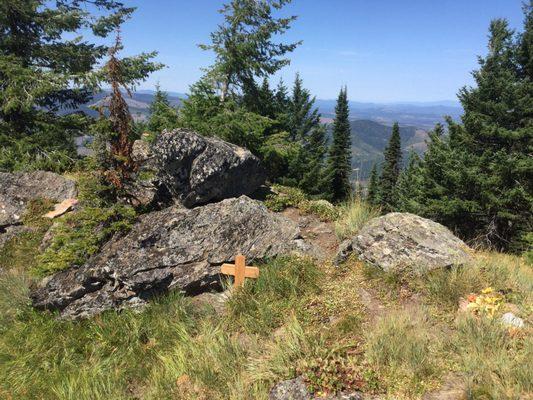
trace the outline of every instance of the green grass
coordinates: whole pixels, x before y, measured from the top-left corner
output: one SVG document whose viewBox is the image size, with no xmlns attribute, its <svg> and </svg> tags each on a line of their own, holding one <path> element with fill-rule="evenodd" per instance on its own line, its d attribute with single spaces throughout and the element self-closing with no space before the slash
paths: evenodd
<svg viewBox="0 0 533 400">
<path fill-rule="evenodd" d="M 12 270 L 0 278 L 0 398 L 13 399 L 153 399 L 196 398 L 217 399 L 266 398 L 268 390 L 277 378 L 294 376 L 296 360 L 314 347 L 308 345 L 307 333 L 293 310 L 304 310 L 304 297 L 318 291 L 316 267 L 309 259 L 283 258 L 262 266 L 262 276 L 257 282 L 249 284 L 232 298 L 227 313 L 221 317 L 205 310 L 194 310 L 188 300 L 175 293 L 157 299 L 142 312 L 108 312 L 94 319 L 77 322 L 59 321 L 50 314 L 33 311 L 27 301 L 28 278 L 24 271 Z M 186 375 L 187 389 L 176 384 L 176 379 Z M 265 333 L 282 326 L 283 330 L 273 337 Z"/>
<path fill-rule="evenodd" d="M 340 240 L 345 239 L 355 235 L 362 227 L 367 222 L 371 219 L 380 215 L 380 211 L 362 200 L 358 198 L 355 198 L 339 206 L 340 210 L 338 219 L 335 223 L 335 233 Z"/>
<path fill-rule="evenodd" d="M 394 393 L 396 391 L 405 392 L 411 396 L 422 394 L 428 389 L 428 384 L 437 377 L 439 372 L 436 354 L 440 345 L 439 339 L 432 334 L 430 325 L 423 314 L 414 310 L 395 310 L 379 319 L 374 327 L 366 332 L 366 357 L 370 365 L 376 370 L 383 381 L 387 383 L 387 391 Z"/>
<path fill-rule="evenodd" d="M 506 328 L 495 319 L 464 317 L 457 322 L 457 333 L 453 340 L 453 349 L 458 356 L 460 368 L 464 373 L 469 399 L 520 399 L 533 393 L 533 337 L 530 332 L 514 338 Z"/>
<path fill-rule="evenodd" d="M 530 325 L 533 308 L 533 269 L 520 257 L 496 253 L 477 253 L 469 264 L 462 267 L 433 271 L 425 275 L 390 274 L 370 266 L 363 266 L 361 273 L 375 292 L 382 296 L 382 302 L 403 308 L 400 293 L 419 297 L 419 309 L 427 309 L 426 317 L 421 321 L 404 314 L 386 314 L 375 327 L 367 331 L 367 355 L 380 374 L 381 384 L 396 393 L 407 393 L 408 398 L 422 391 L 424 385 L 436 378 L 431 372 L 431 363 L 427 369 L 424 354 L 429 355 L 435 362 L 441 378 L 452 372 L 463 385 L 468 399 L 518 399 L 532 392 L 533 350 L 533 332 Z M 494 317 L 458 312 L 459 300 L 489 287 L 503 296 L 503 304 Z M 500 316 L 509 310 L 526 321 L 526 328 L 514 330 L 505 327 L 499 321 Z M 422 374 L 415 372 L 420 367 Z M 407 310 L 413 310 L 412 304 Z M 427 336 L 432 338 L 428 343 Z"/>
<path fill-rule="evenodd" d="M 308 298 L 319 291 L 318 284 L 319 272 L 314 262 L 307 258 L 281 257 L 265 265 L 260 267 L 261 273 L 257 281 L 252 284 L 247 284 L 244 288 L 233 295 L 228 301 L 229 319 L 229 325 L 240 327 L 244 332 L 257 334 L 268 335 L 272 330 L 281 326 L 288 313 L 300 311 Z"/>
</svg>

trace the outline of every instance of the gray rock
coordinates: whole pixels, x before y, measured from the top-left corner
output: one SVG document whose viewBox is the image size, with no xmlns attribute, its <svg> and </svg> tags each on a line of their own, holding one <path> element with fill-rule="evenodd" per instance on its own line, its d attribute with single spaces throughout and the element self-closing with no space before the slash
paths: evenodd
<svg viewBox="0 0 533 400">
<path fill-rule="evenodd" d="M 43 281 L 31 294 L 34 306 L 40 309 L 58 310 L 63 317 L 71 318 L 91 316 L 107 309 L 142 305 L 155 294 L 175 288 L 189 294 L 197 294 L 211 289 L 219 285 L 219 268 L 222 263 L 233 261 L 236 254 L 241 251 L 249 262 L 291 252 L 312 250 L 299 240 L 299 230 L 297 225 L 281 216 L 269 212 L 264 205 L 245 196 L 241 196 L 205 206 L 189 209 L 174 206 L 142 216 L 127 235 L 113 238 L 83 266 L 63 271 Z"/>
<path fill-rule="evenodd" d="M 280 382 L 274 386 L 271 390 L 269 394 L 269 400 L 311 400 L 312 397 L 308 391 L 303 378 L 299 377 L 297 378 Z"/>
<path fill-rule="evenodd" d="M 523 328 L 525 324 L 523 319 L 514 315 L 511 311 L 507 313 L 503 314 L 501 318 L 502 323 L 506 326 L 512 327 Z"/>
<path fill-rule="evenodd" d="M 159 178 L 170 194 L 186 207 L 191 207 L 224 199 L 252 193 L 263 184 L 266 177 L 265 171 L 261 166 L 259 159 L 246 149 L 231 144 L 217 138 L 201 136 L 189 130 L 180 129 L 169 132 L 164 132 L 158 138 L 152 149 Z"/>
<path fill-rule="evenodd" d="M 452 234 L 446 227 L 433 221 L 408 213 L 390 213 L 384 216 L 372 219 L 351 239 L 342 243 L 336 258 L 337 263 L 343 262 L 353 251 L 362 260 L 379 267 L 385 271 L 396 271 L 407 270 L 420 273 L 434 269 L 464 264 L 470 260 L 469 247 L 461 240 Z"/>
<path fill-rule="evenodd" d="M 162 183 L 158 173 L 157 161 L 152 151 L 151 145 L 147 142 L 143 140 L 136 140 L 133 145 L 132 152 L 132 159 L 137 164 L 138 168 L 132 180 L 128 180 L 125 184 L 124 190 L 127 194 L 127 201 L 135 207 L 142 206 L 148 206 L 160 209 L 172 203 L 172 199 L 166 188 Z"/>
<path fill-rule="evenodd" d="M 4 173 L 0 172 L 0 227 L 4 226 L 20 224 L 22 216 L 26 210 L 28 201 L 41 198 L 59 202 L 67 199 L 76 197 L 77 193 L 75 181 L 51 172 L 39 171 L 25 173 Z"/>
<path fill-rule="evenodd" d="M 312 395 L 308 390 L 302 377 L 297 378 L 280 382 L 272 388 L 269 394 L 269 400 L 360 400 L 364 399 L 363 395 L 359 392 L 349 393 L 341 393 L 333 395 L 317 397 Z"/>
</svg>

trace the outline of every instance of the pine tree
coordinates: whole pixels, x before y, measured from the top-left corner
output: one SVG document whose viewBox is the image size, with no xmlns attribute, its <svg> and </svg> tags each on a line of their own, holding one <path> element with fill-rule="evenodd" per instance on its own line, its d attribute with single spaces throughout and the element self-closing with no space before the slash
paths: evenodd
<svg viewBox="0 0 533 400">
<path fill-rule="evenodd" d="M 288 132 L 290 129 L 290 122 L 291 118 L 290 111 L 290 99 L 288 93 L 288 88 L 284 83 L 282 78 L 280 78 L 274 94 L 274 118 L 278 123 L 279 130 Z"/>
<path fill-rule="evenodd" d="M 274 42 L 273 37 L 287 31 L 296 17 L 275 18 L 272 14 L 276 10 L 280 10 L 291 0 L 264 0 L 260 1 L 252 0 L 232 0 L 224 5 L 221 11 L 225 20 L 211 36 L 211 43 L 207 45 L 200 45 L 201 49 L 214 51 L 216 58 L 215 64 L 208 71 L 208 75 L 215 84 L 223 103 L 229 95 L 248 91 L 255 85 L 256 79 L 271 75 L 289 63 L 288 59 L 283 58 L 286 54 L 292 52 L 301 42 L 287 44 Z"/>
<path fill-rule="evenodd" d="M 327 151 L 327 139 L 325 126 L 321 125 L 314 128 L 309 135 L 305 148 L 307 154 L 306 169 L 304 172 L 303 177 L 299 185 L 306 193 L 316 196 L 323 194 L 323 179 L 325 164 L 325 159 Z"/>
<path fill-rule="evenodd" d="M 443 138 L 433 135 L 424 160 L 424 189 L 421 199 L 425 215 L 444 223 L 465 239 L 472 239 L 495 248 L 520 251 L 526 246 L 527 235 L 533 228 L 533 220 L 531 209 L 533 202 L 533 161 L 531 157 L 533 124 L 533 82 L 531 74 L 533 38 L 533 2 L 524 7 L 525 13 L 524 33 L 515 35 L 505 20 L 493 20 L 490 26 L 489 49 L 487 56 L 479 58 L 480 69 L 472 73 L 477 86 L 460 89 L 459 97 L 465 111 L 461 125 L 448 120 L 450 136 Z"/>
<path fill-rule="evenodd" d="M 159 84 L 156 87 L 156 92 L 149 109 L 150 113 L 147 125 L 147 128 L 153 137 L 154 137 L 166 129 L 172 129 L 178 127 L 178 114 L 177 109 L 170 104 L 167 93 L 161 90 Z"/>
<path fill-rule="evenodd" d="M 242 102 L 247 111 L 256 113 L 262 116 L 274 119 L 276 115 L 274 93 L 270 88 L 268 77 L 265 76 L 262 81 L 261 85 L 255 84 L 255 83 L 246 87 L 246 91 L 243 93 Z"/>
<path fill-rule="evenodd" d="M 326 184 L 327 186 L 326 195 L 331 201 L 338 202 L 346 199 L 351 194 L 351 188 L 349 179 L 351 170 L 351 139 L 349 117 L 349 111 L 347 95 L 347 89 L 344 88 L 340 91 L 335 109 L 335 119 L 333 125 L 333 137 L 329 152 L 328 161 L 328 166 L 326 178 L 327 180 Z"/>
<path fill-rule="evenodd" d="M 419 199 L 421 195 L 423 187 L 423 181 L 421 160 L 417 153 L 411 151 L 409 158 L 407 167 L 401 172 L 397 183 L 396 194 L 396 210 L 403 212 L 408 212 L 416 214 L 421 213 L 421 207 L 419 203 Z"/>
<path fill-rule="evenodd" d="M 78 34 L 84 29 L 88 29 L 94 36 L 105 37 L 114 30 L 133 12 L 134 8 L 125 8 L 121 3 L 110 0 L 90 1 L 86 0 L 49 2 L 44 0 L 3 0 L 0 4 L 0 118 L 4 131 L 14 138 L 19 138 L 38 133 L 43 129 L 43 124 L 52 128 L 61 118 L 54 113 L 59 110 L 76 109 L 78 105 L 88 102 L 98 83 L 97 76 L 93 73 L 96 65 L 106 54 L 109 48 L 104 45 L 96 45 L 85 40 L 69 40 L 64 37 L 70 34 Z"/>
<path fill-rule="evenodd" d="M 384 162 L 382 172 L 380 179 L 380 203 L 384 211 L 391 211 L 394 209 L 396 202 L 396 186 L 399 176 L 401 168 L 401 161 L 402 157 L 400 132 L 398 123 L 395 123 L 392 129 L 392 133 L 387 146 L 384 152 Z"/>
<path fill-rule="evenodd" d="M 379 177 L 376 163 L 373 165 L 370 176 L 369 182 L 366 199 L 369 204 L 373 206 L 380 206 L 380 196 Z"/>
<path fill-rule="evenodd" d="M 289 132 L 291 140 L 296 141 L 304 141 L 310 131 L 319 125 L 320 115 L 317 108 L 314 108 L 315 98 L 311 98 L 310 92 L 303 87 L 303 82 L 299 74 L 296 74 L 295 80 L 289 105 L 290 118 L 289 119 Z"/>
</svg>

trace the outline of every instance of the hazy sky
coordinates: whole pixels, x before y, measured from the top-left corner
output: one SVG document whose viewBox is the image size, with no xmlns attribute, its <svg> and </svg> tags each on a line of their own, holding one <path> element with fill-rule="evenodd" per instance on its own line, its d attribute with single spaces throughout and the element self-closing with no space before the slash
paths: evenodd
<svg viewBox="0 0 533 400">
<path fill-rule="evenodd" d="M 292 82 L 295 72 L 300 72 L 306 86 L 319 98 L 335 98 L 341 85 L 347 84 L 350 99 L 360 101 L 394 102 L 399 101 L 431 101 L 453 99 L 461 86 L 471 83 L 470 71 L 476 67 L 476 56 L 486 53 L 487 31 L 490 20 L 499 17 L 507 18 L 513 28 L 522 28 L 521 0 L 294 0 L 283 13 L 299 15 L 292 28 L 282 39 L 286 41 L 303 40 L 303 44 L 291 55 L 291 64 L 279 74 L 287 81 Z M 218 0 L 125 0 L 126 4 L 136 6 L 138 10 L 122 29 L 127 54 L 153 50 L 159 51 L 158 60 L 166 64 L 167 68 L 153 75 L 141 88 L 150 90 L 158 80 L 165 90 L 183 92 L 202 75 L 201 68 L 210 65 L 213 55 L 199 49 L 197 44 L 207 42 L 210 34 L 221 20 L 221 16 L 217 11 L 223 2 Z"/>
</svg>

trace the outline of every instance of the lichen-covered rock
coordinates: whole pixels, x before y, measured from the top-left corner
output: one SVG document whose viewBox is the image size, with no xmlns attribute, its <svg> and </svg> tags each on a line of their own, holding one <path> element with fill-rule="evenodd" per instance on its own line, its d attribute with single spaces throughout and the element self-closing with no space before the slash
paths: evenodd
<svg viewBox="0 0 533 400">
<path fill-rule="evenodd" d="M 302 376 L 297 378 L 280 382 L 272 388 L 269 394 L 269 400 L 363 400 L 364 398 L 362 394 L 358 392 L 348 393 L 342 393 L 327 395 L 315 396 L 309 392 Z"/>
<path fill-rule="evenodd" d="M 390 213 L 383 216 L 372 219 L 351 239 L 346 240 L 340 245 L 336 260 L 337 264 L 343 261 L 353 252 L 362 260 L 379 267 L 385 271 L 396 271 L 407 270 L 420 273 L 434 269 L 464 264 L 468 262 L 470 258 L 468 246 L 461 240 L 452 234 L 450 230 L 438 223 L 409 213 Z"/>
<path fill-rule="evenodd" d="M 57 174 L 51 172 L 41 171 L 35 171 L 26 173 L 4 173 L 0 172 L 0 227 L 19 224 L 21 223 L 21 219 L 26 210 L 28 202 L 35 199 L 48 199 L 57 202 L 76 197 L 77 193 L 76 185 L 74 181 Z"/>
<path fill-rule="evenodd" d="M 241 195 L 253 193 L 264 181 L 266 176 L 259 159 L 247 150 L 224 141 L 213 137 L 204 137 L 186 129 L 179 129 L 169 132 L 164 132 L 157 139 L 152 149 L 159 179 L 172 195 L 182 204 L 187 207 L 191 207 Z"/>
<path fill-rule="evenodd" d="M 250 261 L 271 257 L 294 251 L 309 251 L 309 246 L 302 241 L 297 225 L 283 217 L 270 212 L 259 202 L 242 196 L 191 209 L 174 206 L 142 216 L 129 233 L 111 240 L 83 266 L 58 273 L 44 280 L 31 294 L 34 306 L 40 309 L 59 310 L 63 317 L 72 318 L 89 316 L 111 308 L 120 308 L 143 304 L 153 295 L 174 288 L 189 294 L 197 294 L 219 284 L 219 270 L 222 263 L 233 261 L 239 251 Z"/>
<path fill-rule="evenodd" d="M 159 169 L 157 165 L 157 160 L 154 155 L 151 144 L 144 140 L 136 140 L 133 145 L 132 152 L 132 160 L 137 164 L 137 169 L 132 178 L 124 183 L 124 191 L 127 195 L 127 201 L 135 207 L 142 206 L 149 206 L 156 209 L 160 209 L 172 204 L 173 200 L 166 187 L 163 185 L 159 176 Z"/>
<path fill-rule="evenodd" d="M 271 390 L 269 394 L 269 400 L 311 400 L 312 397 L 308 391 L 304 381 L 301 377 L 297 378 L 280 382 L 274 386 Z"/>
</svg>

